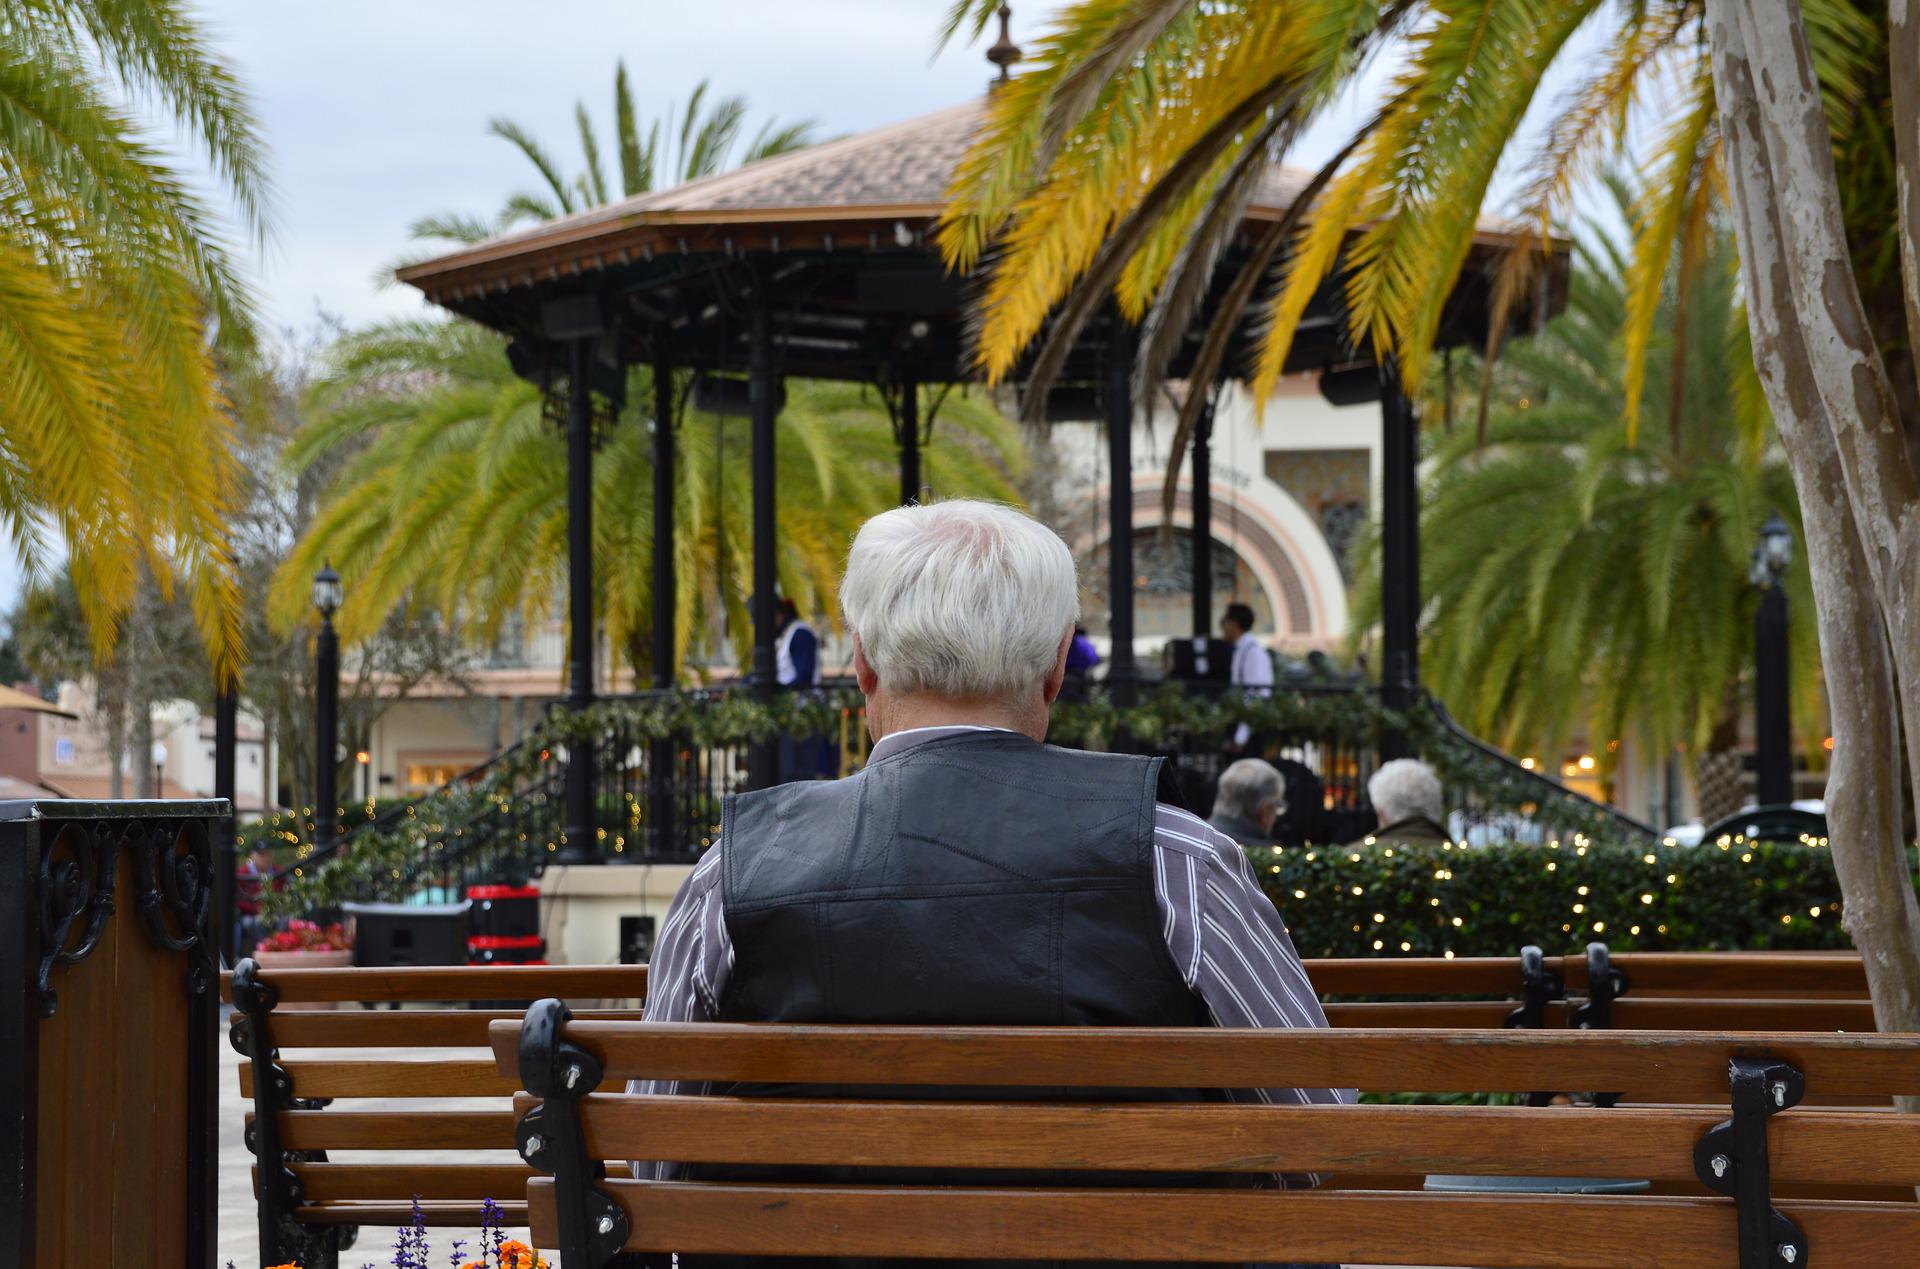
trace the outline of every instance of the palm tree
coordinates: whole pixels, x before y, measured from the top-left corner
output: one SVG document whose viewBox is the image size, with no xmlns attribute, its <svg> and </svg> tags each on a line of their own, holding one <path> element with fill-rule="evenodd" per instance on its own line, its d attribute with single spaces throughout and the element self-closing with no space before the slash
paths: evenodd
<svg viewBox="0 0 1920 1269">
<path fill-rule="evenodd" d="M 107 654 L 149 571 L 165 591 L 184 581 L 202 640 L 222 673 L 232 672 L 240 657 L 240 607 L 224 530 L 235 482 L 220 368 L 247 349 L 254 329 L 250 303 L 212 215 L 127 106 L 146 102 L 190 140 L 250 235 L 265 237 L 268 193 L 259 134 L 238 81 L 179 5 L 160 0 L 24 0 L 6 6 L 0 38 L 0 384 L 0 523 L 31 585 L 46 584 L 59 546 L 64 547 L 96 655 Z"/>
<path fill-rule="evenodd" d="M 417 240 L 472 245 L 524 223 L 550 220 L 605 203 L 616 197 L 632 197 L 662 186 L 692 181 L 726 170 L 748 116 L 748 101 L 738 94 L 708 103 L 709 81 L 697 85 L 677 118 L 673 108 L 647 125 L 643 137 L 624 60 L 615 64 L 614 125 L 620 182 L 617 193 L 607 179 L 599 138 L 584 100 L 576 103 L 575 116 L 584 167 L 571 178 L 528 128 L 503 116 L 489 122 L 488 133 L 509 142 L 536 170 L 541 187 L 511 195 L 501 213 L 492 220 L 455 212 L 430 215 L 415 222 L 410 233 Z M 785 125 L 768 118 L 747 145 L 742 162 L 749 163 L 815 144 L 815 125 L 809 119 Z"/>
<path fill-rule="evenodd" d="M 1699 282 L 1705 232 L 1721 200 L 1731 205 L 1761 382 L 1803 505 L 1806 554 L 1820 582 L 1818 616 L 1835 736 L 1831 837 L 1853 937 L 1866 954 L 1878 1024 L 1887 1031 L 1920 1027 L 1920 906 L 1902 853 L 1902 782 L 1920 790 L 1920 528 L 1920 220 L 1904 193 L 1920 186 L 1920 7 L 1877 0 L 1295 0 L 1087 0 L 1068 9 L 1021 75 L 994 96 L 989 119 L 957 173 L 941 241 L 951 264 L 970 268 L 997 247 L 983 299 L 978 355 L 991 376 L 1007 374 L 1045 325 L 1047 341 L 1070 341 L 1111 292 L 1144 335 L 1135 388 L 1144 398 L 1183 340 L 1259 176 L 1386 51 L 1399 56 L 1379 105 L 1297 197 L 1291 212 L 1259 235 L 1235 286 L 1211 310 L 1193 375 L 1211 382 L 1249 305 L 1263 321 L 1253 382 L 1260 400 L 1279 375 L 1310 297 L 1331 278 L 1341 292 L 1353 342 L 1420 384 L 1445 302 L 1460 277 L 1489 188 L 1551 74 L 1575 85 L 1553 102 L 1519 207 L 1523 245 L 1538 249 L 1597 160 L 1635 142 L 1647 98 L 1659 99 L 1646 188 L 1635 210 L 1621 361 L 1628 438 L 1636 438 L 1654 324 L 1676 249 L 1680 296 Z M 1540 257 L 1535 250 L 1509 250 L 1494 282 L 1490 353 Z M 982 31 L 998 6 L 989 0 L 954 0 L 946 31 Z M 1171 450 L 1179 462 L 1204 394 L 1194 393 Z"/>
<path fill-rule="evenodd" d="M 473 635 L 491 640 L 511 615 L 543 619 L 562 590 L 566 566 L 565 442 L 540 389 L 512 374 L 501 337 L 472 323 L 425 320 L 386 324 L 342 339 L 331 351 L 329 367 L 305 403 L 307 420 L 289 456 L 298 471 L 330 455 L 347 456 L 324 507 L 276 577 L 271 610 L 289 626 L 305 615 L 308 578 L 328 559 L 353 582 L 337 621 L 347 640 L 368 636 L 397 608 L 414 602 L 468 615 Z M 817 612 L 834 613 L 846 545 L 861 521 L 892 503 L 898 476 L 890 419 L 865 389 L 854 385 L 794 381 L 782 416 L 777 476 L 782 590 Z M 749 643 L 746 602 L 751 590 L 751 503 L 748 422 L 687 412 L 676 430 L 676 645 L 683 655 L 724 624 L 744 665 Z M 642 407 L 630 403 L 608 429 L 594 464 L 595 601 L 612 645 L 637 668 L 646 664 L 652 629 L 652 524 L 651 443 Z M 978 396 L 954 396 L 945 401 L 924 464 L 929 484 L 942 493 L 1012 500 L 1023 454 L 1013 425 Z M 628 403 L 652 402 L 651 370 L 638 367 L 629 374 Z"/>
<path fill-rule="evenodd" d="M 1475 730 L 1520 753 L 1552 748 L 1580 720 L 1595 741 L 1634 735 L 1656 754 L 1682 745 L 1704 771 L 1738 747 L 1737 730 L 1753 658 L 1753 589 L 1748 579 L 1749 554 L 1761 520 L 1777 509 L 1797 524 L 1799 504 L 1756 379 L 1737 290 L 1731 234 L 1717 222 L 1701 252 L 1700 275 L 1683 307 L 1671 277 L 1655 314 L 1642 393 L 1648 401 L 1682 403 L 1664 436 L 1635 445 L 1618 344 L 1629 306 L 1631 264 L 1625 249 L 1597 224 L 1577 244 L 1567 310 L 1538 336 L 1510 346 L 1497 367 L 1484 439 L 1467 429 L 1435 439 L 1422 499 L 1423 669 L 1429 685 Z M 1803 556 L 1789 575 L 1797 716 L 1817 752 L 1824 712 L 1808 573 Z M 1369 629 L 1381 616 L 1377 534 L 1356 542 L 1355 632 Z M 1620 206 L 1631 207 L 1632 194 L 1616 183 Z M 1613 755 L 1601 753 L 1601 775 L 1609 778 Z"/>
<path fill-rule="evenodd" d="M 348 640 L 368 636 L 397 608 L 416 602 L 465 615 L 472 635 L 490 641 L 511 614 L 543 619 L 561 592 L 566 566 L 565 449 L 540 390 L 511 372 L 503 338 L 470 322 L 426 320 L 385 323 L 342 338 L 305 403 L 307 419 L 288 456 L 296 472 L 327 460 L 344 463 L 325 505 L 277 574 L 269 608 L 289 628 L 304 618 L 306 579 L 328 559 L 354 582 L 337 623 Z M 860 521 L 889 504 L 897 470 L 891 421 L 876 397 L 850 385 L 789 380 L 777 474 L 782 590 L 819 613 L 837 613 L 837 583 L 846 544 Z M 746 424 L 689 413 L 677 429 L 676 649 L 711 652 L 709 635 L 725 630 L 742 665 L 748 653 L 751 536 Z M 602 614 L 611 644 L 637 668 L 646 663 L 652 628 L 652 494 L 648 404 L 654 400 L 649 367 L 629 371 L 626 402 L 595 458 L 596 613 Z M 721 171 L 736 145 L 748 108 L 737 95 L 710 104 L 702 82 L 677 118 L 672 111 L 641 133 L 623 63 L 615 76 L 615 118 L 624 194 L 645 193 L 658 178 L 689 180 Z M 1011 425 L 981 398 L 962 394 L 945 400 L 924 471 L 940 493 L 1012 500 L 1025 454 Z M 494 220 L 446 213 L 416 223 L 414 237 L 469 244 L 519 222 L 568 214 L 608 199 L 599 146 L 584 104 L 575 109 L 587 167 L 571 181 L 524 128 L 496 119 L 490 130 L 512 142 L 542 176 L 543 192 L 514 195 Z M 748 162 L 809 144 L 813 125 L 766 122 L 747 149 Z"/>
<path fill-rule="evenodd" d="M 1212 380 L 1233 344 L 1226 336 L 1252 312 L 1261 327 L 1251 391 L 1263 401 L 1276 383 L 1310 299 L 1337 271 L 1354 345 L 1392 351 L 1410 388 L 1422 383 L 1444 303 L 1460 276 L 1493 177 L 1550 70 L 1580 63 L 1529 167 L 1513 220 L 1523 230 L 1494 283 L 1491 355 L 1585 178 L 1628 141 L 1637 103 L 1678 83 L 1634 217 L 1625 375 L 1638 383 L 1654 308 L 1676 246 L 1688 282 L 1721 184 L 1722 147 L 1705 44 L 1703 0 L 1514 0 L 1469 4 L 1254 0 L 1225 6 L 1190 0 L 1101 0 L 1070 9 L 991 106 L 989 120 L 957 172 L 939 240 L 950 264 L 964 269 L 992 256 L 976 356 L 991 381 L 1008 374 L 1044 328 L 1047 347 L 1069 345 L 1108 291 L 1143 332 L 1135 395 L 1146 400 L 1199 314 L 1214 267 L 1260 177 L 1386 51 L 1405 52 L 1380 106 L 1313 177 L 1289 214 L 1261 234 L 1237 283 L 1209 313 L 1195 377 Z M 1843 167 L 1844 194 L 1865 243 L 1889 242 L 1894 186 L 1886 164 L 1888 72 L 1884 7 L 1873 0 L 1806 0 L 1807 27 L 1840 152 L 1873 151 L 1882 160 Z M 944 34 L 983 31 L 998 6 L 992 0 L 955 0 Z M 1898 303 L 1898 264 L 1890 248 L 1878 252 L 1875 283 Z M 1205 394 L 1191 394 L 1169 463 L 1177 468 Z M 1583 28 L 1608 36 L 1602 55 L 1568 41 Z M 1642 395 L 1628 394 L 1635 424 Z"/>
</svg>

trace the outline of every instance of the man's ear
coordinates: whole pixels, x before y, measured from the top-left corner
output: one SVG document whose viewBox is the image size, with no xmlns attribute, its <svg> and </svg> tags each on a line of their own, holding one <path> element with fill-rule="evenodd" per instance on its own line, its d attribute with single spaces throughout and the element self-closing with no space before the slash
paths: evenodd
<svg viewBox="0 0 1920 1269">
<path fill-rule="evenodd" d="M 1055 663 L 1043 682 L 1043 697 L 1046 704 L 1051 705 L 1058 697 L 1063 687 L 1066 670 L 1067 657 L 1074 637 L 1074 629 L 1070 626 L 1057 649 Z"/>
<path fill-rule="evenodd" d="M 854 651 L 853 662 L 857 687 L 863 695 L 871 696 L 879 685 L 879 676 L 867 659 L 859 636 L 856 632 L 853 636 L 853 645 Z"/>
</svg>

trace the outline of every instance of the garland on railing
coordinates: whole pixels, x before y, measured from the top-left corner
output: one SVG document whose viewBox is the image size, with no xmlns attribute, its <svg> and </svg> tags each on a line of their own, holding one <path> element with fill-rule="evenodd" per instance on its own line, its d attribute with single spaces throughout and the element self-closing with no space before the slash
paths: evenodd
<svg viewBox="0 0 1920 1269">
<path fill-rule="evenodd" d="M 527 786 L 571 745 L 617 737 L 623 745 L 670 739 L 702 748 L 735 745 L 787 736 L 832 735 L 859 716 L 865 701 L 850 688 L 760 697 L 741 691 L 695 692 L 602 701 L 582 711 L 554 710 L 472 783 L 450 785 L 409 805 L 389 823 L 376 824 L 370 805 L 360 827 L 347 824 L 346 851 L 315 858 L 311 816 L 279 816 L 245 828 L 240 838 L 293 849 L 294 860 L 277 887 L 262 895 L 262 915 L 271 920 L 351 900 L 387 876 L 399 881 L 429 853 L 456 849 L 459 837 L 483 838 L 487 816 L 509 814 Z M 1413 750 L 1433 765 L 1453 795 L 1523 814 L 1552 830 L 1601 838 L 1621 836 L 1621 827 L 1602 809 L 1559 788 L 1546 778 L 1491 758 L 1451 733 L 1433 711 L 1420 705 L 1404 716 L 1388 709 L 1367 689 L 1277 690 L 1272 697 L 1194 694 L 1171 686 L 1152 692 L 1133 705 L 1121 705 L 1104 691 L 1054 705 L 1050 737 L 1063 744 L 1144 748 L 1222 744 L 1242 722 L 1258 733 L 1305 737 L 1355 750 L 1371 749 L 1385 730 L 1406 730 Z"/>
</svg>

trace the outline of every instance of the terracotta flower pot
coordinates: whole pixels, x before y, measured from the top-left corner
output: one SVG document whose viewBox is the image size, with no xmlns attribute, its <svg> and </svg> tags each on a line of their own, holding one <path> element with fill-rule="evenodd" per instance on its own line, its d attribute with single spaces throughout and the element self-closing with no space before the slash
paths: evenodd
<svg viewBox="0 0 1920 1269">
<path fill-rule="evenodd" d="M 353 961 L 352 950 L 324 951 L 307 950 L 275 951 L 256 949 L 252 955 L 265 970 L 308 968 L 340 968 L 352 966 Z M 276 1006 L 276 1010 L 333 1010 L 338 1008 L 338 1002 L 282 1002 Z"/>
</svg>

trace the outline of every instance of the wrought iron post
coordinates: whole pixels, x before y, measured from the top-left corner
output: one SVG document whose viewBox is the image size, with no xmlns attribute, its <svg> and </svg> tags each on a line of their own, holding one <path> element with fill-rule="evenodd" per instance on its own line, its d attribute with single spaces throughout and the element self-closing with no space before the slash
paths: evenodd
<svg viewBox="0 0 1920 1269">
<path fill-rule="evenodd" d="M 214 796 L 227 802 L 228 814 L 215 827 L 214 913 L 218 923 L 217 944 L 223 964 L 231 965 L 236 957 L 237 917 L 235 886 L 237 863 L 236 753 L 237 747 L 237 688 L 230 683 L 217 694 L 215 705 Z"/>
<path fill-rule="evenodd" d="M 1396 364 L 1389 358 L 1380 366 L 1383 440 L 1381 525 L 1382 555 L 1382 697 L 1387 709 L 1404 713 L 1416 700 L 1419 683 L 1417 638 L 1420 594 L 1417 468 L 1418 456 L 1418 421 L 1413 401 L 1406 395 Z M 1381 736 L 1382 760 L 1408 756 L 1409 746 L 1405 733 L 1396 731 Z"/>
<path fill-rule="evenodd" d="M 652 684 L 655 689 L 671 689 L 674 684 L 676 642 L 675 443 L 675 416 L 672 361 L 667 349 L 665 329 L 656 332 L 654 367 L 653 504 L 652 635 Z M 671 739 L 655 739 L 648 748 L 648 801 L 649 849 L 657 854 L 675 850 L 672 778 L 676 745 Z"/>
<path fill-rule="evenodd" d="M 908 376 L 901 385 L 901 401 L 898 422 L 899 461 L 901 490 L 900 497 L 901 505 L 911 505 L 918 499 L 922 488 L 919 401 L 919 383 Z"/>
<path fill-rule="evenodd" d="M 751 303 L 749 405 L 751 421 L 751 454 L 753 577 L 752 616 L 753 634 L 752 689 L 757 698 L 769 702 L 777 690 L 775 656 L 777 566 L 776 477 L 776 389 L 770 306 L 764 278 L 756 277 Z M 768 788 L 777 782 L 777 741 L 755 742 L 750 755 L 750 787 Z"/>
<path fill-rule="evenodd" d="M 1211 435 L 1216 400 L 1209 394 L 1196 423 L 1191 452 L 1191 545 L 1193 634 L 1199 638 L 1212 635 L 1212 586 L 1213 558 L 1211 480 Z"/>
<path fill-rule="evenodd" d="M 595 697 L 592 532 L 592 366 L 595 340 L 583 337 L 571 340 L 567 429 L 568 549 L 568 709 L 577 712 L 590 708 Z M 565 842 L 555 857 L 562 864 L 597 864 L 605 858 L 596 832 L 594 746 L 592 739 L 578 732 L 568 741 L 565 780 Z"/>
<path fill-rule="evenodd" d="M 1788 805 L 1793 801 L 1793 760 L 1791 726 L 1789 637 L 1789 611 L 1783 578 L 1792 558 L 1793 539 L 1789 525 L 1775 512 L 1761 529 L 1761 541 L 1753 550 L 1751 579 L 1760 592 L 1755 617 L 1755 706 L 1757 803 L 1762 806 Z"/>
<path fill-rule="evenodd" d="M 1111 648 L 1107 681 L 1115 702 L 1126 705 L 1134 703 L 1138 674 L 1134 650 L 1135 614 L 1133 534 L 1133 507 L 1131 442 L 1134 413 L 1131 391 L 1134 331 L 1116 312 L 1110 320 L 1104 395 L 1109 461 L 1109 591 Z"/>
<path fill-rule="evenodd" d="M 332 619 L 342 600 L 341 580 L 328 563 L 316 577 L 313 586 L 314 603 L 322 618 L 316 644 L 316 726 L 314 834 L 316 844 L 324 848 L 336 842 L 339 830 L 338 751 L 339 644 Z"/>
</svg>

